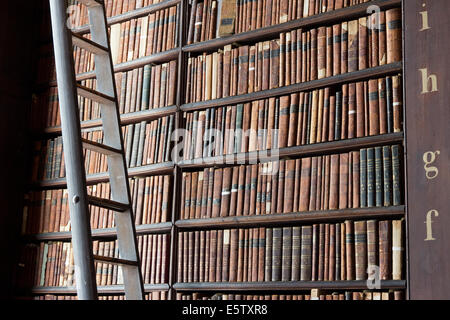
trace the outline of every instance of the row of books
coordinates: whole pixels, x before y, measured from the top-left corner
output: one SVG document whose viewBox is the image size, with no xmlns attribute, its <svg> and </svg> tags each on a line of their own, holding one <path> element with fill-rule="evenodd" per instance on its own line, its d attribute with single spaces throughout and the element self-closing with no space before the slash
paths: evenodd
<svg viewBox="0 0 450 320">
<path fill-rule="evenodd" d="M 127 125 L 122 127 L 122 131 L 124 139 L 124 145 L 126 152 L 126 162 L 128 167 L 134 167 L 169 161 L 171 157 L 171 146 L 170 139 L 174 124 L 174 115 L 151 121 L 143 121 L 139 123 Z M 64 154 L 62 146 L 62 137 L 60 136 L 55 138 L 47 140 L 39 140 L 35 142 L 34 150 L 32 174 L 32 181 L 62 178 L 65 176 L 65 169 Z M 107 158 L 106 156 L 90 150 L 84 150 L 84 154 L 86 173 L 91 174 L 107 171 Z M 103 139 L 103 132 L 97 129 L 82 131 L 82 138 L 98 143 L 102 143 Z"/>
<path fill-rule="evenodd" d="M 33 191 L 25 195 L 25 203 L 22 222 L 22 234 L 36 234 L 56 232 L 64 232 L 71 231 L 69 208 L 67 203 L 68 195 L 67 189 L 57 189 L 53 190 Z M 129 179 L 130 189 L 135 219 L 135 225 L 141 225 L 163 223 L 169 221 L 171 216 L 170 212 L 172 199 L 169 198 L 171 194 L 171 176 L 152 176 L 144 178 Z M 90 206 L 91 229 L 102 229 L 115 227 L 114 217 L 113 212 L 107 209 L 94 206 Z M 109 183 L 100 183 L 95 185 L 91 185 L 87 187 L 87 194 L 105 199 L 110 199 L 110 187 Z"/>
<path fill-rule="evenodd" d="M 188 38 L 187 40 L 188 44 L 195 42 L 203 41 L 238 33 L 249 31 L 315 15 L 366 2 L 370 0 L 359 0 L 355 1 L 341 0 L 330 0 L 326 1 L 310 0 L 256 0 L 252 1 L 238 0 L 224 0 L 220 1 L 212 0 L 193 0 L 191 5 Z"/>
<path fill-rule="evenodd" d="M 377 33 L 369 32 L 368 24 L 369 16 L 327 27 L 321 27 L 307 31 L 300 29 L 280 34 L 279 39 L 260 42 L 249 46 L 245 45 L 237 48 L 228 45 L 217 52 L 189 58 L 187 70 L 187 79 L 186 102 L 189 103 L 238 95 L 285 86 L 292 84 L 315 80 L 386 64 L 401 61 L 402 56 L 401 27 L 401 10 L 397 8 L 385 11 L 386 28 Z"/>
<path fill-rule="evenodd" d="M 161 10 L 144 17 L 130 20 L 119 24 L 115 24 L 110 27 L 110 45 L 113 64 L 118 64 L 134 60 L 160 52 L 166 51 L 175 48 L 178 44 L 178 30 L 177 25 L 179 10 L 178 5 Z M 94 70 L 95 62 L 95 55 L 85 50 L 78 47 L 74 47 L 74 59 L 75 73 L 80 74 Z M 83 37 L 91 40 L 91 35 L 86 33 Z"/>
<path fill-rule="evenodd" d="M 334 88 L 319 89 L 309 92 L 296 93 L 278 98 L 272 98 L 236 105 L 184 113 L 184 125 L 188 134 L 184 142 L 184 160 L 190 159 L 261 150 L 273 149 L 370 136 L 402 131 L 402 100 L 400 76 L 388 77 L 341 85 Z"/>
<path fill-rule="evenodd" d="M 75 278 L 74 274 L 75 270 L 72 246 L 71 242 L 64 242 L 53 241 L 49 242 L 42 242 L 38 245 L 28 244 L 23 248 L 20 258 L 20 264 L 22 268 L 18 274 L 18 280 L 22 286 L 57 286 L 70 287 L 75 286 Z M 137 236 L 138 248 L 141 259 L 141 269 L 144 283 L 165 283 L 168 281 L 169 251 L 170 234 L 154 234 Z M 95 264 L 97 285 L 101 286 L 110 285 L 123 284 L 123 278 L 121 266 L 96 261 Z M 99 241 L 97 240 L 93 242 L 93 254 L 100 256 L 119 258 L 119 252 L 117 241 Z"/>
<path fill-rule="evenodd" d="M 259 215 L 282 213 L 390 206 L 397 206 L 403 204 L 401 188 L 400 145 L 364 149 L 348 153 L 320 156 L 250 165 L 245 165 L 223 168 L 207 168 L 202 171 L 192 172 L 183 172 L 182 195 L 180 219 L 195 219 L 234 216 Z"/>
<path fill-rule="evenodd" d="M 199 293 L 196 292 L 187 294 L 181 293 L 177 293 L 177 300 L 340 300 L 338 301 L 347 300 L 404 300 L 404 292 L 399 290 L 381 291 L 345 291 L 326 293 L 315 293 L 313 289 L 310 293 L 288 294 L 266 294 L 262 295 L 254 294 L 233 294 L 235 293 L 227 294 L 217 293 L 213 295 L 209 294 Z"/>
<path fill-rule="evenodd" d="M 403 258 L 404 242 L 403 220 L 387 221 L 368 220 L 370 221 L 346 221 L 342 223 L 333 223 L 306 225 L 291 227 L 219 230 L 180 232 L 178 240 L 178 282 L 251 282 L 274 281 L 329 281 L 372 280 L 403 280 L 404 273 Z"/>
<path fill-rule="evenodd" d="M 172 60 L 171 62 L 153 66 L 149 65 L 125 72 L 119 72 L 115 74 L 116 85 L 118 97 L 119 109 L 120 114 L 132 113 L 142 111 L 174 105 L 175 101 L 177 62 Z M 31 123 L 32 129 L 38 130 L 39 129 L 57 126 L 61 125 L 60 116 L 58 91 L 57 87 L 49 87 L 44 92 L 34 95 L 33 104 L 31 110 Z M 89 99 L 79 96 L 78 103 L 81 121 L 97 119 L 101 118 L 101 112 L 99 104 Z M 91 89 L 96 89 L 96 79 L 81 80 L 81 85 Z"/>
<path fill-rule="evenodd" d="M 133 10 L 149 6 L 150 5 L 159 3 L 165 0 L 106 0 L 104 1 L 106 16 L 108 17 L 112 17 L 126 13 Z M 87 7 L 76 0 L 70 0 L 69 5 L 71 9 L 70 14 L 71 27 L 78 27 L 83 26 L 89 24 L 89 20 Z"/>
<path fill-rule="evenodd" d="M 48 294 L 46 295 L 38 295 L 33 298 L 35 300 L 78 300 L 76 295 L 54 295 Z M 152 291 L 154 292 L 144 294 L 144 299 L 146 300 L 167 300 L 167 296 L 168 296 L 166 291 Z M 124 295 L 110 295 L 112 294 L 104 295 L 100 295 L 99 293 L 98 300 L 126 300 Z"/>
</svg>

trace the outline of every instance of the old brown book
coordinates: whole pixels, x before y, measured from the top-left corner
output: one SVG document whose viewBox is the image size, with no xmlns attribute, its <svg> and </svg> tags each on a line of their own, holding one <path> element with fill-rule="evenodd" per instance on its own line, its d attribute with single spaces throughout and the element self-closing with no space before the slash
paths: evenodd
<svg viewBox="0 0 450 320">
<path fill-rule="evenodd" d="M 379 221 L 379 261 L 380 275 L 379 273 L 380 280 L 390 280 L 392 276 L 392 225 L 391 221 Z"/>
<path fill-rule="evenodd" d="M 345 221 L 345 235 L 346 267 L 346 279 L 349 280 L 354 280 L 355 278 L 355 265 L 354 242 L 354 228 L 353 221 Z"/>
<path fill-rule="evenodd" d="M 367 279 L 367 275 L 366 271 L 367 267 L 367 221 L 355 221 L 354 226 L 355 258 L 355 280 L 363 280 Z"/>
<path fill-rule="evenodd" d="M 387 51 L 387 64 L 399 61 L 402 59 L 402 29 L 401 8 L 395 8 L 386 11 L 386 25 Z"/>
</svg>

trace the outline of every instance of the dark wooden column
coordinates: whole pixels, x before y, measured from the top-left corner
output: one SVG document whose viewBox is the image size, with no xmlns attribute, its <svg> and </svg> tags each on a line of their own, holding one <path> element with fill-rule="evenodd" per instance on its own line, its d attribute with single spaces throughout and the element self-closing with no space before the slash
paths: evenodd
<svg viewBox="0 0 450 320">
<path fill-rule="evenodd" d="M 411 299 L 450 299 L 450 212 L 449 208 L 450 190 L 449 156 L 450 136 L 449 124 L 450 120 L 450 78 L 449 74 L 450 32 L 450 0 L 408 0 L 404 2 L 405 68 L 405 106 L 407 166 L 407 178 L 409 254 L 409 291 Z"/>
</svg>

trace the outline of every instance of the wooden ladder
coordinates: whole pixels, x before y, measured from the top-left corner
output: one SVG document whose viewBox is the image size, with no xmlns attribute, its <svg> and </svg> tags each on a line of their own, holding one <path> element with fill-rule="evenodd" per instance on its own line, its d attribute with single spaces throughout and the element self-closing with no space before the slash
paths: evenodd
<svg viewBox="0 0 450 320">
<path fill-rule="evenodd" d="M 143 286 L 129 186 L 118 104 L 109 40 L 104 3 L 100 0 L 77 0 L 82 4 L 87 6 L 92 40 L 76 35 L 69 29 L 67 13 L 68 9 L 66 0 L 50 0 L 52 28 L 61 119 L 62 132 L 70 213 L 72 228 L 72 240 L 75 268 L 75 275 L 78 298 L 84 300 L 97 299 L 94 261 L 120 265 L 122 269 L 126 300 L 142 300 L 144 296 Z M 90 221 L 89 205 L 101 207 L 114 211 L 120 259 L 93 255 Z M 83 148 L 106 155 L 108 160 L 108 170 L 112 201 L 87 195 L 86 178 L 83 156 Z M 103 144 L 82 139 L 77 94 L 98 103 L 101 109 L 103 136 Z M 89 89 L 76 83 L 73 55 L 73 45 L 95 55 L 96 90 Z"/>
</svg>

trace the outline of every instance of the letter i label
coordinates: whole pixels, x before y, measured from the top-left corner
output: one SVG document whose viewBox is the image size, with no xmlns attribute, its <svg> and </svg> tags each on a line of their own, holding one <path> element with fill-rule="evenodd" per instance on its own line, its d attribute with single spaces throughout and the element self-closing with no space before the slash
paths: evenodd
<svg viewBox="0 0 450 320">
<path fill-rule="evenodd" d="M 429 25 L 428 15 L 428 11 L 424 10 L 425 11 L 421 11 L 420 14 L 422 17 L 422 29 L 421 27 L 420 31 L 423 31 L 431 29 Z M 422 5 L 425 9 L 426 5 L 427 4 L 423 3 Z"/>
</svg>

